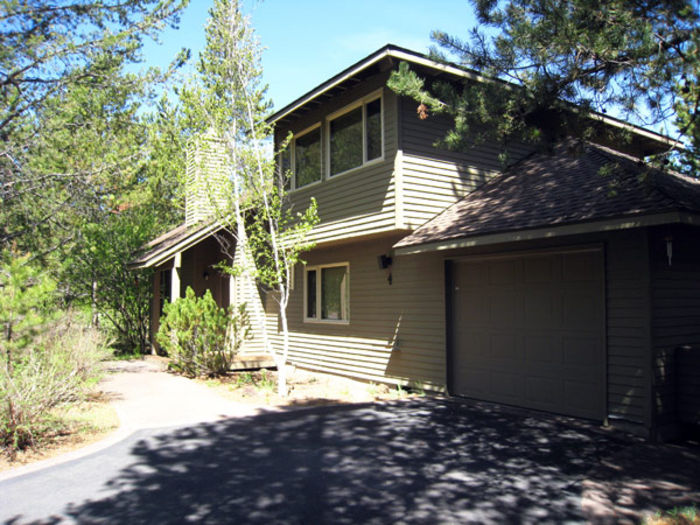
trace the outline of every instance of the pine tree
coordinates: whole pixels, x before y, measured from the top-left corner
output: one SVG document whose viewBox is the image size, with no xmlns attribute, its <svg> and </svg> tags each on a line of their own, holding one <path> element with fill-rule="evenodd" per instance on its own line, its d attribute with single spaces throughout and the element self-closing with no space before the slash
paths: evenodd
<svg viewBox="0 0 700 525">
<path fill-rule="evenodd" d="M 442 82 L 427 83 L 404 66 L 391 80 L 390 86 L 399 93 L 413 97 L 423 107 L 422 116 L 445 111 L 455 117 L 455 125 L 444 141 L 448 147 L 463 148 L 482 140 L 548 142 L 573 134 L 585 140 L 600 132 L 590 117 L 593 112 L 619 117 L 644 126 L 660 125 L 691 148 L 681 153 L 670 147 L 658 161 L 674 160 L 679 168 L 692 173 L 698 157 L 697 129 L 699 93 L 696 87 L 699 73 L 700 15 L 697 4 L 684 0 L 667 0 L 659 2 L 612 0 L 602 3 L 589 0 L 512 0 L 501 2 L 490 0 L 473 0 L 479 24 L 465 41 L 437 30 L 432 35 L 437 46 L 431 53 L 437 60 L 451 60 L 486 76 L 485 82 L 467 82 L 458 86 Z"/>
</svg>

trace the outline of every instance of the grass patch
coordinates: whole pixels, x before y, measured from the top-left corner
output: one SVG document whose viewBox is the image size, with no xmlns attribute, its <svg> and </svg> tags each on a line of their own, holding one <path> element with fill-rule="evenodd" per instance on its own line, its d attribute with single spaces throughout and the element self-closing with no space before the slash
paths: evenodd
<svg viewBox="0 0 700 525">
<path fill-rule="evenodd" d="M 370 402 L 377 400 L 397 400 L 416 396 L 411 391 L 401 387 L 373 384 L 333 375 L 306 371 L 298 369 L 288 377 L 289 396 L 283 399 L 277 395 L 277 371 L 263 369 L 259 371 L 249 371 L 231 372 L 225 376 L 199 381 L 218 390 L 221 394 L 234 401 L 259 406 L 311 405 Z"/>
<path fill-rule="evenodd" d="M 695 505 L 683 507 L 677 507 L 667 511 L 657 513 L 653 516 L 645 520 L 645 525 L 700 525 L 700 513 Z"/>
</svg>

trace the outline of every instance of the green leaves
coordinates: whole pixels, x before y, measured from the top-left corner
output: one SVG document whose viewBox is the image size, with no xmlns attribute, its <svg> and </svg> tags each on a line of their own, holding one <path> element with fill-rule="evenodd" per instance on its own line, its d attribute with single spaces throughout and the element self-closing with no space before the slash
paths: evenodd
<svg viewBox="0 0 700 525">
<path fill-rule="evenodd" d="M 244 341 L 249 337 L 250 325 L 248 315 L 244 304 L 226 309 L 218 307 L 208 289 L 202 297 L 196 297 L 193 289 L 188 286 L 185 297 L 164 305 L 164 315 L 161 319 L 157 337 L 159 343 L 172 359 L 170 366 L 173 370 L 189 377 L 222 375 L 228 372 L 234 358 Z"/>
<path fill-rule="evenodd" d="M 475 68 L 493 81 L 426 85 L 403 65 L 392 77 L 389 87 L 429 107 L 434 98 L 445 104 L 444 109 L 456 119 L 454 133 L 446 137 L 445 144 L 456 149 L 483 140 L 519 140 L 553 142 L 568 134 L 590 139 L 601 130 L 589 116 L 594 112 L 620 117 L 641 125 L 678 125 L 678 138 L 690 144 L 698 141 L 690 131 L 697 120 L 699 94 L 689 86 L 696 85 L 699 71 L 698 42 L 700 38 L 700 15 L 697 4 L 681 0 L 647 3 L 633 3 L 617 0 L 602 3 L 589 0 L 512 0 L 506 1 L 474 0 L 480 26 L 474 28 L 466 41 L 438 31 L 432 35 L 440 51 L 434 50 L 433 57 L 438 60 L 451 59 L 467 67 Z M 674 157 L 692 166 L 696 161 L 697 146 Z M 510 83 L 509 89 L 502 84 L 501 80 Z"/>
<path fill-rule="evenodd" d="M 30 254 L 20 254 L 7 250 L 0 253 L 0 327 L 3 331 L 0 335 L 0 348 L 6 361 L 7 369 L 11 371 L 15 359 L 22 350 L 30 345 L 34 338 L 52 318 L 52 308 L 55 304 L 54 292 L 56 285 L 40 267 L 30 261 Z"/>
</svg>

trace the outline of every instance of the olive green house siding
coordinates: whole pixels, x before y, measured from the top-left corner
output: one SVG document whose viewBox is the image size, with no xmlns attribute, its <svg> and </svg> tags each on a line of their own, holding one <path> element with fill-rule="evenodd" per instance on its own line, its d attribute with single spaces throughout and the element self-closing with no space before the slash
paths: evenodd
<svg viewBox="0 0 700 525">
<path fill-rule="evenodd" d="M 276 133 L 278 142 L 287 137 L 288 131 L 296 134 L 314 126 L 320 126 L 322 135 L 320 156 L 322 177 L 321 181 L 290 191 L 291 205 L 297 209 L 306 208 L 312 195 L 318 203 L 318 214 L 321 221 L 310 236 L 315 242 L 322 243 L 395 231 L 396 201 L 395 160 L 397 151 L 397 97 L 385 87 L 388 74 L 380 74 L 371 78 L 357 88 L 304 115 L 299 122 L 289 127 L 278 127 Z M 328 116 L 366 96 L 380 96 L 382 101 L 383 156 L 369 164 L 334 176 L 329 176 L 328 129 Z"/>
<path fill-rule="evenodd" d="M 586 395 L 586 390 L 572 391 L 577 381 L 574 367 L 567 387 L 571 405 L 552 406 L 551 411 L 589 417 L 651 436 L 659 423 L 677 421 L 677 388 L 669 372 L 671 346 L 697 344 L 696 286 L 680 286 L 681 279 L 692 280 L 699 265 L 691 264 L 692 270 L 661 268 L 653 225 L 673 218 L 610 221 L 594 225 L 584 223 L 550 231 L 548 227 L 523 232 L 404 248 L 400 239 L 437 217 L 454 204 L 503 173 L 502 144 L 480 144 L 460 152 L 448 151 L 438 144 L 452 123 L 441 114 L 418 119 L 415 101 L 399 97 L 384 87 L 390 71 L 405 54 L 389 47 L 368 58 L 365 66 L 355 65 L 274 115 L 277 142 L 318 125 L 321 136 L 321 181 L 290 192 L 293 205 L 303 209 L 313 196 L 318 202 L 321 221 L 311 236 L 318 244 L 295 270 L 294 291 L 289 305 L 290 361 L 297 366 L 373 381 L 409 385 L 450 393 L 477 391 L 459 386 L 465 377 L 455 377 L 460 342 L 455 331 L 463 319 L 456 318 L 453 288 L 457 261 L 487 257 L 479 267 L 489 272 L 489 258 L 513 257 L 525 269 L 531 253 L 538 260 L 559 261 L 559 256 L 547 254 L 593 246 L 597 263 L 596 292 L 589 295 L 598 306 L 591 312 L 581 310 L 581 316 L 598 319 L 595 329 L 585 333 L 596 341 L 596 358 L 589 358 L 581 347 L 573 360 L 590 360 L 595 377 L 588 384 L 595 399 L 576 408 L 576 397 Z M 341 109 L 378 92 L 382 96 L 383 158 L 337 176 L 329 175 L 329 123 Z M 336 264 L 347 264 L 349 280 L 349 313 L 344 322 L 326 322 L 305 318 L 305 269 Z M 621 144 L 626 154 L 641 155 L 657 146 L 661 138 L 639 130 L 632 142 Z M 281 338 L 273 295 L 265 298 L 268 335 L 273 348 L 279 348 Z M 532 146 L 509 144 L 507 162 L 511 165 L 532 154 Z M 412 67 L 444 79 L 449 68 L 431 70 L 414 54 Z M 518 401 L 516 395 L 511 403 L 547 410 L 546 403 Z M 383 269 L 377 262 L 382 255 L 392 257 L 392 265 Z M 542 207 L 560 209 L 566 202 L 542 202 Z M 496 394 L 484 394 L 483 399 L 510 402 Z M 582 325 L 571 318 L 559 331 Z M 555 335 L 555 328 L 544 323 L 542 329 Z M 555 287 L 550 286 L 549 298 L 556 301 Z M 605 125 L 624 127 L 624 123 L 605 121 Z M 575 300 L 566 307 L 576 312 Z M 577 290 L 574 275 L 570 290 Z M 698 235 L 691 226 L 687 235 Z"/>
<path fill-rule="evenodd" d="M 436 145 L 451 128 L 451 122 L 449 118 L 440 115 L 421 120 L 416 117 L 416 103 L 404 97 L 399 100 L 400 138 L 400 166 L 402 179 L 401 206 L 402 226 L 411 230 L 421 225 L 491 178 L 501 173 L 504 166 L 499 158 L 502 148 L 494 144 L 482 144 L 465 153 L 449 151 Z M 531 147 L 521 145 L 509 148 L 510 162 L 520 159 L 531 151 Z"/>
<path fill-rule="evenodd" d="M 624 155 L 603 145 L 559 143 L 546 153 L 520 144 L 508 145 L 508 168 L 502 162 L 503 145 L 485 143 L 454 153 L 438 144 L 452 123 L 442 115 L 419 119 L 416 102 L 396 95 L 385 86 L 390 74 L 402 60 L 429 79 L 457 82 L 485 81 L 475 73 L 441 62 L 389 45 L 343 71 L 271 116 L 277 145 L 292 137 L 287 156 L 280 156 L 280 168 L 291 165 L 290 206 L 303 211 L 313 197 L 317 201 L 320 221 L 310 234 L 316 245 L 293 270 L 293 289 L 287 311 L 291 365 L 376 382 L 397 384 L 593 419 L 651 437 L 675 436 L 682 423 L 700 424 L 700 236 L 700 184 L 647 172 L 648 186 L 640 186 L 640 158 L 669 144 L 667 138 L 600 115 L 599 125 L 628 130 L 631 140 L 615 145 Z M 248 283 L 229 283 L 230 301 L 254 304 L 255 338 L 252 349 L 269 353 L 281 351 L 282 336 L 275 294 Z M 345 137 L 362 135 L 362 162 L 333 176 L 330 153 L 348 144 L 333 142 L 350 119 L 342 116 L 362 114 L 361 126 Z M 511 347 L 473 343 L 474 331 L 465 330 L 488 299 L 491 317 L 477 329 L 511 334 Z M 500 289 L 487 282 L 504 259 L 519 277 Z M 599 176 L 599 168 L 611 160 L 623 170 L 615 180 L 617 199 L 609 198 L 610 182 Z M 381 99 L 381 154 L 376 154 L 376 135 L 370 136 L 370 103 L 376 116 L 376 101 Z M 555 361 L 545 364 L 516 353 L 518 345 Z M 505 395 L 508 371 L 526 396 Z M 474 370 L 482 366 L 490 375 L 490 384 L 477 388 Z M 138 264 L 172 264 L 169 251 Z M 456 288 L 468 287 L 468 299 L 456 300 Z M 554 403 L 545 403 L 547 392 L 565 394 Z M 196 263 L 181 255 L 185 273 Z M 503 368 L 489 352 L 503 351 Z M 537 316 L 537 322 L 522 324 L 529 316 Z M 546 278 L 539 262 L 552 271 Z M 293 174 L 298 161 L 300 181 Z M 323 301 L 335 302 L 325 311 Z M 561 382 L 557 370 L 567 375 Z"/>
<path fill-rule="evenodd" d="M 700 421 L 700 246 L 695 229 L 676 226 L 650 229 L 649 234 L 652 310 L 652 396 L 654 424 L 661 437 L 674 437 L 677 425 L 699 425 Z"/>
<path fill-rule="evenodd" d="M 377 255 L 390 252 L 392 244 L 399 238 L 395 236 L 365 242 L 354 242 L 327 248 L 319 247 L 306 255 L 305 259 L 308 266 L 344 262 L 348 263 L 350 279 L 350 305 L 349 320 L 346 324 L 305 321 L 303 307 L 303 266 L 299 265 L 295 272 L 295 288 L 288 309 L 288 318 L 290 334 L 290 361 L 299 366 L 378 382 L 418 384 L 438 390 L 444 390 L 445 355 L 444 348 L 444 306 L 441 286 L 440 257 L 411 257 L 395 261 L 390 270 L 378 269 Z M 267 297 L 268 333 L 273 334 L 273 343 L 281 344 L 274 297 Z M 393 283 L 387 282 L 390 273 Z"/>
</svg>

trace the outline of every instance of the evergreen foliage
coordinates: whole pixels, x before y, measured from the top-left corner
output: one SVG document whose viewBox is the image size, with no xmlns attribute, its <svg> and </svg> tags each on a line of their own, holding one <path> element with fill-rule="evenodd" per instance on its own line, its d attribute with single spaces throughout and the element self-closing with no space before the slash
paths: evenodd
<svg viewBox="0 0 700 525">
<path fill-rule="evenodd" d="M 61 316 L 56 313 L 55 283 L 38 266 L 31 264 L 28 254 L 4 253 L 0 261 L 0 325 L 3 329 L 0 344 L 3 354 L 3 364 L 0 368 L 0 445 L 12 454 L 16 450 L 35 444 L 37 437 L 50 427 L 51 409 L 60 404 L 81 399 L 89 386 L 93 385 L 98 373 L 98 362 L 107 355 L 107 342 L 102 334 L 85 326 L 69 314 Z"/>
<path fill-rule="evenodd" d="M 187 287 L 185 298 L 178 298 L 174 302 L 165 304 L 157 337 L 159 343 L 171 359 L 170 369 L 189 377 L 223 375 L 227 373 L 244 340 L 248 338 L 250 329 L 248 316 L 244 304 L 237 307 L 219 308 L 208 289 L 202 297 L 197 297 L 191 287 Z"/>
<path fill-rule="evenodd" d="M 4 43 L 0 58 L 0 249 L 11 246 L 30 254 L 56 282 L 63 304 L 91 305 L 94 320 L 103 319 L 102 327 L 117 337 L 120 349 L 145 351 L 147 345 L 148 273 L 130 274 L 126 266 L 136 249 L 181 220 L 185 141 L 179 109 L 157 95 L 188 54 L 183 52 L 165 72 L 153 68 L 136 72 L 132 66 L 138 62 L 144 39 L 153 38 L 167 25 L 175 25 L 187 0 L 120 0 L 94 1 L 30 0 L 26 2 L 0 1 L 0 33 Z"/>
<path fill-rule="evenodd" d="M 646 126 L 659 125 L 689 146 L 685 152 L 670 147 L 656 160 L 662 163 L 673 161 L 679 169 L 694 174 L 698 158 L 697 126 L 699 95 L 697 85 L 700 62 L 698 47 L 700 43 L 699 12 L 697 4 L 683 0 L 667 0 L 660 2 L 633 2 L 614 0 L 602 3 L 589 0 L 473 0 L 479 24 L 466 41 L 438 30 L 431 35 L 438 46 L 432 50 L 433 59 L 452 60 L 485 76 L 482 82 L 467 81 L 459 85 L 442 82 L 427 82 L 403 65 L 388 83 L 397 93 L 413 97 L 419 104 L 419 116 L 424 119 L 431 113 L 447 112 L 455 118 L 455 126 L 442 141 L 447 147 L 460 149 L 485 140 L 496 140 L 502 143 L 517 139 L 548 144 L 566 135 L 575 135 L 586 141 L 601 133 L 614 133 L 616 142 L 626 137 L 617 130 L 603 130 L 591 117 L 593 112 L 615 116 Z"/>
</svg>

